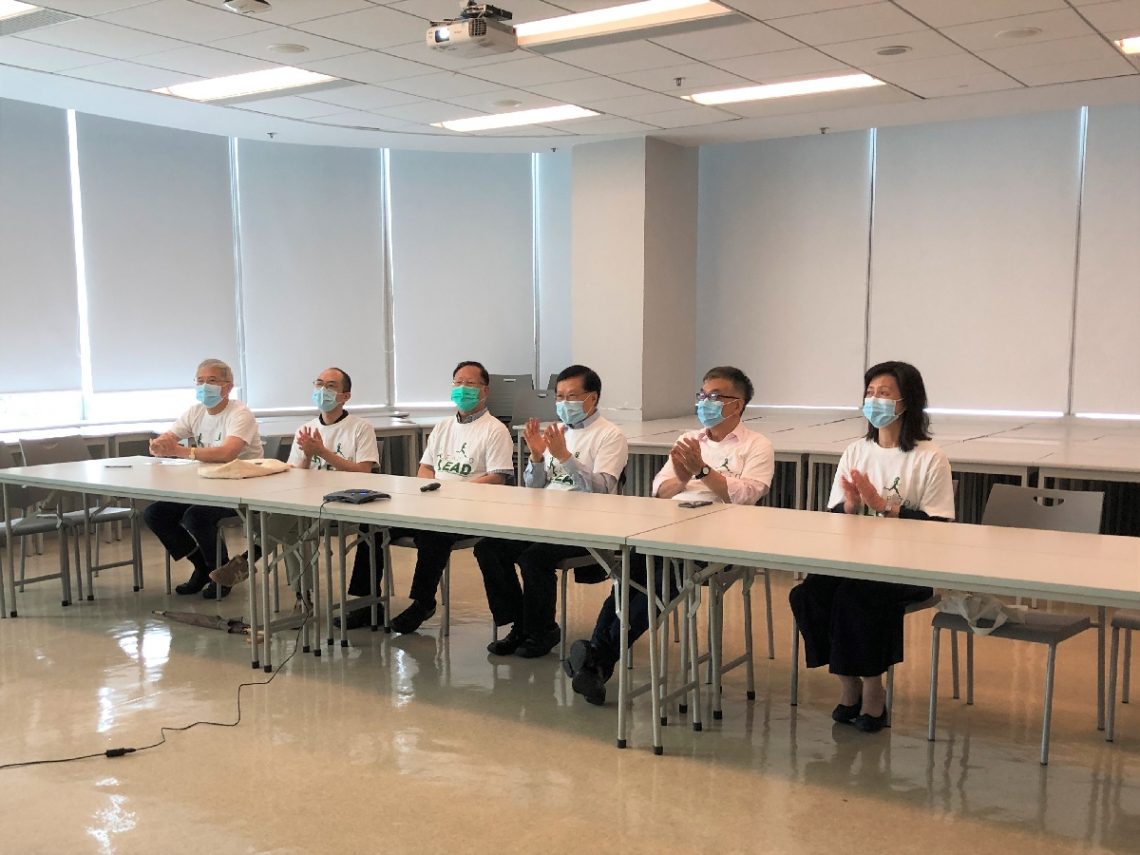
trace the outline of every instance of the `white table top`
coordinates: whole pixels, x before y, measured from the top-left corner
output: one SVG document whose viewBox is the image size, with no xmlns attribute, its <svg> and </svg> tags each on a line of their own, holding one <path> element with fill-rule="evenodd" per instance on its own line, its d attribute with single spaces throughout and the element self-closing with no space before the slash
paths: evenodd
<svg viewBox="0 0 1140 855">
<path fill-rule="evenodd" d="M 1032 596 L 1063 601 L 1136 608 L 1140 603 L 1140 538 L 1134 538 L 907 520 L 893 520 L 768 508 L 733 506 L 714 516 L 697 518 L 631 538 L 630 544 L 640 550 L 682 558 L 714 560 L 745 565 L 812 572 L 1000 594 Z"/>
</svg>

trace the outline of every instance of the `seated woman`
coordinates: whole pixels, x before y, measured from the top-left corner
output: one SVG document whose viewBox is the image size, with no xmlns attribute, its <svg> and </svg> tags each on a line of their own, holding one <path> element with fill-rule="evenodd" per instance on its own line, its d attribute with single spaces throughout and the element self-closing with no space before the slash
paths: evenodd
<svg viewBox="0 0 1140 855">
<path fill-rule="evenodd" d="M 891 361 L 877 364 L 866 371 L 863 413 L 869 423 L 866 436 L 847 447 L 840 460 L 828 504 L 831 512 L 948 521 L 954 519 L 954 496 L 950 466 L 946 455 L 930 440 L 926 390 L 920 372 L 907 363 Z M 903 619 L 907 605 L 933 596 L 931 588 L 811 574 L 789 593 L 790 603 L 804 641 L 808 668 L 826 666 L 838 677 L 842 688 L 840 701 L 831 715 L 836 722 L 852 723 L 863 732 L 876 732 L 886 724 L 885 691 L 881 677 L 893 664 L 903 661 Z"/>
</svg>

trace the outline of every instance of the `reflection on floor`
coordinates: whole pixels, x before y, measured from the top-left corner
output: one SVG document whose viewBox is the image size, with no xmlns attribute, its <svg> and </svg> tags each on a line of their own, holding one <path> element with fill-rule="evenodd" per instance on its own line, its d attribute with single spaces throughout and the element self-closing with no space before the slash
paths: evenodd
<svg viewBox="0 0 1140 855">
<path fill-rule="evenodd" d="M 776 659 L 757 661 L 757 701 L 747 702 L 740 672 L 725 679 L 725 717 L 696 734 L 676 717 L 665 732 L 666 756 L 651 755 L 648 698 L 634 702 L 631 749 L 613 748 L 617 707 L 594 708 L 573 695 L 554 654 L 540 661 L 492 657 L 483 649 L 491 633 L 480 578 L 469 551 L 454 559 L 452 636 L 439 639 L 437 618 L 410 637 L 353 631 L 350 648 L 294 657 L 270 686 L 243 689 L 240 726 L 170 733 L 164 746 L 124 757 L 0 771 L 6 852 L 332 852 L 857 852 L 1060 852 L 1079 848 L 1134 853 L 1140 845 L 1140 717 L 1132 705 L 1119 708 L 1117 744 L 1107 745 L 1095 728 L 1095 633 L 1086 633 L 1060 650 L 1051 765 L 1037 765 L 1044 650 L 1026 645 L 978 641 L 977 705 L 970 708 L 942 693 L 937 743 L 925 740 L 930 616 L 910 617 L 907 663 L 898 669 L 894 728 L 869 736 L 829 720 L 837 693 L 826 673 L 803 673 L 799 710 L 789 707 L 788 578 L 775 578 Z M 147 539 L 148 588 L 134 595 L 121 569 L 97 580 L 98 600 L 60 608 L 56 583 L 39 583 L 19 596 L 20 619 L 0 621 L 0 763 L 64 757 L 157 742 L 160 726 L 181 726 L 199 720 L 234 721 L 237 684 L 267 677 L 251 670 L 243 637 L 164 621 L 151 612 L 169 607 L 217 614 L 214 602 L 162 594 L 162 553 Z M 570 586 L 571 637 L 587 635 L 606 586 Z M 740 597 L 731 593 L 726 609 L 726 645 L 731 656 L 740 647 Z M 410 577 L 410 551 L 397 549 L 397 591 L 405 593 Z M 244 587 L 219 606 L 223 615 L 238 617 L 245 607 Z M 755 601 L 758 651 L 764 651 L 762 590 Z M 280 635 L 274 644 L 277 663 L 293 649 L 294 636 Z M 30 566 L 49 570 L 56 559 L 51 544 Z"/>
</svg>

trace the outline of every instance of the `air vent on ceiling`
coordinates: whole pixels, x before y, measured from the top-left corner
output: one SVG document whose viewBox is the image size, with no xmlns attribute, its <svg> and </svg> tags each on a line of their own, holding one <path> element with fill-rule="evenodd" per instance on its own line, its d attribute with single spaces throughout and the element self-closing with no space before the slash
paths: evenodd
<svg viewBox="0 0 1140 855">
<path fill-rule="evenodd" d="M 37 11 L 0 20 L 0 36 L 10 35 L 57 24 L 74 19 L 76 16 L 54 10 L 42 9 Z"/>
</svg>

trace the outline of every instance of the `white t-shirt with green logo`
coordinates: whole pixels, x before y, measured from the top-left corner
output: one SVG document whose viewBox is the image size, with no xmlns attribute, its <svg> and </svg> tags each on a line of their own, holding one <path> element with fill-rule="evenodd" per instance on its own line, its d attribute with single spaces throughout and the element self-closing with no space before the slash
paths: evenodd
<svg viewBox="0 0 1140 855">
<path fill-rule="evenodd" d="M 494 417 L 488 410 L 469 423 L 463 423 L 453 416 L 438 423 L 429 436 L 420 464 L 432 467 L 438 480 L 467 480 L 491 473 L 511 474 L 514 470 L 513 459 L 514 448 L 510 433 L 504 424 Z"/>
<path fill-rule="evenodd" d="M 584 428 L 568 429 L 564 432 L 567 448 L 576 460 L 579 470 L 588 473 L 609 474 L 614 480 L 614 490 L 626 465 L 628 457 L 628 441 L 621 429 L 614 424 L 600 416 Z M 546 449 L 543 460 L 546 476 L 545 489 L 574 490 L 573 479 Z"/>
<path fill-rule="evenodd" d="M 955 519 L 955 509 L 951 467 L 945 454 L 933 441 L 920 441 L 909 453 L 897 448 L 882 448 L 875 441 L 864 438 L 856 441 L 847 447 L 841 456 L 828 503 L 829 508 L 844 503 L 845 498 L 840 479 L 841 475 L 850 479 L 851 470 L 856 469 L 866 474 L 879 492 L 893 504 L 911 510 L 921 511 L 932 517 Z"/>
<path fill-rule="evenodd" d="M 305 456 L 298 440 L 301 430 L 308 428 L 319 433 L 326 447 L 336 454 L 354 463 L 364 462 L 379 463 L 379 454 L 374 427 L 363 419 L 345 412 L 343 416 L 332 424 L 325 425 L 319 416 L 302 425 L 295 436 L 288 462 L 294 466 L 299 466 L 303 463 Z M 314 455 L 309 462 L 309 469 L 330 469 L 328 463 L 321 457 Z"/>
<path fill-rule="evenodd" d="M 180 439 L 194 438 L 197 448 L 211 448 L 221 446 L 229 436 L 236 436 L 245 441 L 246 445 L 238 455 L 238 459 L 260 459 L 264 453 L 257 423 L 251 410 L 242 402 L 231 399 L 220 413 L 211 415 L 205 406 L 199 403 L 195 404 L 182 414 L 171 429 L 172 433 Z"/>
</svg>

